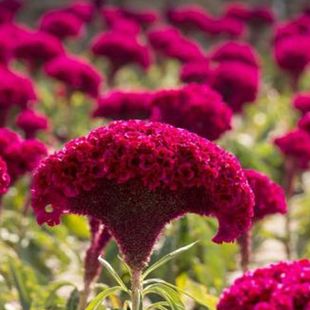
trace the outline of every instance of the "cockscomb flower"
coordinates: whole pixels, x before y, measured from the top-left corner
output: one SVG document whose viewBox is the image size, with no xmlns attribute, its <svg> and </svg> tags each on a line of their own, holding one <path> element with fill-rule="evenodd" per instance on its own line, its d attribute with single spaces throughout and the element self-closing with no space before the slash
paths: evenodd
<svg viewBox="0 0 310 310">
<path fill-rule="evenodd" d="M 34 138 L 37 132 L 41 130 L 46 130 L 48 127 L 48 119 L 46 116 L 39 113 L 31 109 L 26 109 L 19 114 L 16 120 L 16 125 L 20 128 L 25 132 L 25 136 L 27 139 Z"/>
<path fill-rule="evenodd" d="M 185 63 L 181 68 L 180 77 L 181 81 L 185 83 L 203 83 L 201 84 L 207 83 L 208 80 L 210 75 L 210 71 L 211 71 L 209 63 L 209 59 L 205 58 L 204 60 Z"/>
<path fill-rule="evenodd" d="M 214 21 L 214 27 L 213 25 L 214 31 L 214 32 L 209 34 L 216 36 L 221 36 L 231 38 L 237 38 L 242 36 L 245 32 L 245 27 L 244 23 L 236 19 L 225 16 Z"/>
<path fill-rule="evenodd" d="M 223 293 L 217 306 L 217 310 L 231 310 L 235 309 L 244 310 L 250 310 L 254 309 L 261 310 L 276 310 L 280 309 L 287 310 L 295 310 L 299 309 L 308 310 L 310 306 L 310 261 L 305 259 L 300 261 L 282 262 L 275 264 L 249 272 L 239 278 L 227 289 Z"/>
<path fill-rule="evenodd" d="M 95 10 L 94 6 L 91 4 L 87 2 L 83 1 L 77 1 L 73 3 L 68 7 L 64 9 L 64 10 L 73 14 L 83 21 L 83 22 L 87 23 L 91 22 L 94 16 Z"/>
<path fill-rule="evenodd" d="M 72 56 L 65 55 L 54 59 L 46 64 L 45 68 L 44 68 L 47 75 L 56 79 L 62 82 L 66 85 L 68 94 L 72 93 L 74 91 L 80 91 L 88 95 L 97 98 L 101 84 L 103 79 L 101 75 L 93 66 L 83 59 Z"/>
<path fill-rule="evenodd" d="M 303 114 L 305 114 L 308 112 L 310 112 L 310 92 L 301 92 L 296 95 L 293 101 L 293 106 Z"/>
<path fill-rule="evenodd" d="M 147 10 L 134 10 L 130 8 L 121 8 L 122 15 L 126 18 L 134 21 L 143 27 L 146 28 L 150 26 L 159 20 L 159 13 L 154 10 L 149 9 Z"/>
<path fill-rule="evenodd" d="M 123 18 L 117 18 L 110 26 L 111 33 L 112 32 L 121 33 L 126 35 L 130 35 L 135 37 L 138 36 L 141 31 L 141 29 L 139 25 L 135 22 L 131 20 Z"/>
<path fill-rule="evenodd" d="M 275 17 L 273 12 L 269 7 L 259 6 L 260 7 L 256 7 L 252 8 L 250 13 L 249 20 L 250 24 L 255 27 L 261 27 L 261 26 L 273 24 L 275 20 Z"/>
<path fill-rule="evenodd" d="M 22 5 L 22 1 L 18 0 L 2 0 L 0 3 L 0 24 L 7 23 L 11 23 L 14 18 L 16 14 L 21 7 Z"/>
<path fill-rule="evenodd" d="M 23 60 L 29 65 L 31 69 L 35 69 L 39 67 L 43 64 L 60 55 L 64 54 L 64 49 L 62 45 L 60 40 L 53 36 L 47 33 L 40 31 L 30 33 L 22 38 L 16 45 L 15 50 L 15 56 L 19 59 Z"/>
<path fill-rule="evenodd" d="M 309 134 L 310 132 L 310 112 L 309 112 L 304 115 L 303 116 L 298 122 L 298 128 L 299 128 L 308 132 Z"/>
<path fill-rule="evenodd" d="M 150 92 L 140 91 L 141 92 L 125 91 L 116 90 L 109 93 L 105 95 L 98 100 L 98 105 L 96 109 L 93 114 L 94 117 L 104 117 L 116 120 L 143 119 L 147 119 L 150 117 L 151 109 L 150 100 L 151 102 L 152 95 Z"/>
<path fill-rule="evenodd" d="M 216 90 L 222 95 L 225 102 L 229 104 L 233 111 L 237 113 L 242 111 L 244 105 L 251 103 L 255 101 L 257 96 L 260 82 L 259 75 L 259 70 L 248 65 L 235 61 L 227 61 L 221 63 L 215 68 L 211 72 L 209 81 L 211 86 Z"/>
<path fill-rule="evenodd" d="M 300 129 L 296 129 L 282 136 L 275 139 L 274 142 L 276 145 L 285 156 L 293 160 L 296 166 L 301 170 L 305 170 L 309 168 L 310 156 L 310 133 Z"/>
<path fill-rule="evenodd" d="M 224 13 L 224 16 L 237 19 L 243 21 L 243 22 L 247 22 L 249 20 L 250 16 L 250 12 L 248 7 L 241 3 L 234 3 L 227 6 Z"/>
<path fill-rule="evenodd" d="M 176 127 L 184 128 L 210 140 L 216 140 L 226 131 L 230 130 L 231 128 L 232 111 L 222 100 L 221 96 L 215 91 L 204 85 L 192 84 L 177 89 L 161 90 L 154 94 L 152 101 L 152 111 L 151 120 L 158 121 L 170 124 Z"/>
<path fill-rule="evenodd" d="M 0 195 L 3 195 L 7 190 L 9 186 L 10 180 L 10 178 L 7 171 L 7 166 L 4 160 L 3 160 L 0 155 Z"/>
<path fill-rule="evenodd" d="M 50 225 L 58 224 L 63 213 L 72 213 L 92 216 L 102 221 L 118 244 L 128 265 L 134 270 L 141 270 L 147 262 L 155 242 L 165 225 L 172 220 L 189 212 L 217 217 L 219 224 L 219 230 L 213 240 L 218 243 L 232 241 L 249 228 L 253 214 L 253 196 L 238 160 L 233 156 L 209 141 L 185 130 L 175 128 L 161 123 L 132 120 L 130 121 L 115 121 L 108 126 L 95 129 L 87 136 L 76 139 L 66 144 L 64 148 L 44 160 L 34 175 L 32 191 L 32 205 L 39 224 L 46 223 Z"/>
<path fill-rule="evenodd" d="M 62 40 L 73 37 L 78 37 L 81 33 L 83 29 L 83 20 L 82 20 L 74 14 L 68 11 L 64 10 L 56 10 L 47 12 L 43 15 L 40 21 L 39 29 L 42 31 L 50 34 L 57 37 L 58 39 Z"/>
<path fill-rule="evenodd" d="M 234 61 L 238 61 L 254 67 L 258 69 L 260 62 L 258 55 L 252 46 L 246 43 L 236 42 L 230 41 L 232 42 L 227 42 L 217 47 L 212 51 L 210 56 L 211 60 L 217 62 Z"/>
<path fill-rule="evenodd" d="M 42 158 L 47 155 L 47 150 L 44 144 L 38 140 L 33 139 L 29 140 L 23 140 L 19 135 L 12 131 L 6 128 L 0 128 L 0 155 L 5 161 L 7 165 L 10 178 L 12 182 L 16 181 L 18 177 L 22 176 L 26 173 L 34 170 Z"/>
<path fill-rule="evenodd" d="M 129 64 L 136 64 L 145 69 L 149 67 L 151 63 L 151 57 L 148 48 L 144 45 L 134 36 L 129 36 L 126 34 L 115 31 L 111 31 L 100 35 L 93 41 L 91 48 L 93 53 L 97 56 L 103 56 L 110 60 L 113 74 L 122 67 Z"/>
</svg>

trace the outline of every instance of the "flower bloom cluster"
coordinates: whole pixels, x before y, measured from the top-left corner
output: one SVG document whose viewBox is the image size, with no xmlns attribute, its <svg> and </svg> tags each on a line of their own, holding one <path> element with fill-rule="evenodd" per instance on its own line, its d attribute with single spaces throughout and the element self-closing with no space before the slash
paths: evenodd
<svg viewBox="0 0 310 310">
<path fill-rule="evenodd" d="M 288 262 L 281 262 L 264 268 L 260 268 L 252 272 L 247 273 L 235 281 L 231 287 L 224 291 L 217 307 L 218 310 L 234 310 L 232 309 L 249 310 L 255 309 L 262 310 L 294 310 L 299 309 L 308 310 L 310 307 L 310 260 L 303 260 Z"/>
<path fill-rule="evenodd" d="M 47 117 L 31 109 L 26 109 L 19 114 L 16 121 L 16 125 L 20 128 L 25 132 L 25 137 L 29 139 L 35 137 L 36 133 L 40 130 L 44 130 L 48 128 L 48 121 Z"/>
<path fill-rule="evenodd" d="M 73 91 L 80 91 L 91 96 L 96 98 L 98 96 L 99 90 L 101 84 L 103 79 L 100 73 L 90 64 L 82 59 L 71 56 L 66 55 L 55 58 L 45 65 L 45 71 L 47 75 L 56 79 L 62 82 L 66 85 L 69 94 Z"/>
<path fill-rule="evenodd" d="M 310 134 L 310 112 L 306 113 L 298 122 L 298 128 L 299 128 L 306 131 Z"/>
<path fill-rule="evenodd" d="M 158 235 L 168 222 L 188 212 L 217 217 L 219 224 L 219 231 L 213 239 L 216 242 L 232 242 L 250 227 L 253 214 L 254 197 L 238 160 L 233 156 L 211 142 L 185 130 L 159 123 L 132 120 L 130 121 L 115 121 L 108 126 L 92 130 L 88 136 L 79 138 L 67 143 L 63 149 L 50 156 L 40 164 L 34 175 L 32 191 L 32 204 L 38 223 L 54 225 L 59 223 L 61 215 L 65 213 L 72 213 L 92 216 L 101 220 L 118 243 L 127 263 L 134 269 L 141 269 L 148 259 Z M 46 205 L 51 206 L 47 211 Z"/>
<path fill-rule="evenodd" d="M 0 156 L 0 195 L 4 194 L 7 190 L 10 182 L 10 178 L 7 171 L 7 166 L 3 159 Z"/>
<path fill-rule="evenodd" d="M 73 3 L 64 9 L 64 10 L 73 14 L 84 22 L 87 23 L 91 22 L 93 18 L 94 14 L 94 6 L 88 2 L 84 1 L 76 1 Z"/>
<path fill-rule="evenodd" d="M 261 219 L 268 215 L 279 213 L 283 214 L 287 212 L 287 207 L 285 195 L 284 191 L 281 186 L 271 180 L 265 175 L 259 172 L 252 169 L 246 169 L 245 172 L 248 181 L 253 192 L 255 197 L 254 216 L 254 220 L 256 221 Z"/>
<path fill-rule="evenodd" d="M 16 181 L 18 177 L 22 176 L 26 173 L 34 170 L 42 158 L 47 155 L 47 150 L 44 144 L 39 141 L 34 139 L 28 140 L 24 140 L 18 135 L 14 132 L 8 129 L 4 128 L 0 128 L 0 156 L 3 158 L 7 165 L 9 175 L 12 182 Z"/>
<path fill-rule="evenodd" d="M 74 14 L 69 11 L 65 10 L 57 10 L 53 11 L 50 11 L 43 15 L 40 21 L 39 30 L 46 32 L 55 36 L 61 40 L 72 37 L 76 37 L 80 35 L 83 28 L 82 29 L 83 24 L 83 20 Z"/>
<path fill-rule="evenodd" d="M 22 5 L 22 1 L 20 0 L 2 0 L 0 3 L 0 24 L 8 23 L 12 22 L 16 14 L 21 7 Z"/>
<path fill-rule="evenodd" d="M 143 92 L 123 91 L 117 90 L 109 93 L 99 99 L 97 108 L 93 114 L 96 117 L 104 117 L 116 120 L 143 119 L 149 119 L 151 112 L 151 102 L 152 94 L 149 92 Z"/>
<path fill-rule="evenodd" d="M 305 114 L 308 112 L 310 112 L 310 92 L 301 92 L 303 93 L 298 93 L 295 97 L 293 101 L 293 106 L 303 114 Z"/>
<path fill-rule="evenodd" d="M 210 68 L 209 59 L 206 58 L 200 61 L 195 61 L 186 63 L 181 67 L 180 78 L 182 82 L 187 83 L 203 83 L 201 84 L 207 83 L 209 78 L 211 69 Z"/>
<path fill-rule="evenodd" d="M 184 128 L 210 140 L 216 140 L 226 131 L 231 129 L 232 110 L 222 101 L 221 96 L 215 91 L 204 85 L 190 84 L 189 85 L 176 89 L 161 90 L 154 94 L 152 101 L 152 111 L 151 120 L 158 121 L 170 124 L 176 127 Z"/>
</svg>

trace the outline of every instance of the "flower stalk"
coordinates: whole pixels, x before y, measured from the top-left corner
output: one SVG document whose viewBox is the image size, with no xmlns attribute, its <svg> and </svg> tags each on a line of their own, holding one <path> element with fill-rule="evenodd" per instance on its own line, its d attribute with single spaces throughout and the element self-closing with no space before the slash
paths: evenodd
<svg viewBox="0 0 310 310">
<path fill-rule="evenodd" d="M 141 299 L 142 285 L 142 279 L 141 270 L 139 269 L 133 269 L 132 271 L 131 286 L 132 294 L 131 292 L 132 309 L 130 310 L 139 310 L 142 308 L 141 306 L 143 302 Z"/>
</svg>

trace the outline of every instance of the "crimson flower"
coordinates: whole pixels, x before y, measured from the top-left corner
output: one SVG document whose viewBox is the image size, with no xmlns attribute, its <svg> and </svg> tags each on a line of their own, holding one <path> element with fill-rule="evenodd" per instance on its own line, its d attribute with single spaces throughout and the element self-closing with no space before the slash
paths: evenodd
<svg viewBox="0 0 310 310">
<path fill-rule="evenodd" d="M 304 115 L 303 116 L 298 122 L 298 128 L 299 128 L 308 132 L 309 134 L 310 132 L 310 112 L 309 112 Z"/>
<path fill-rule="evenodd" d="M 310 112 L 310 92 L 301 92 L 296 95 L 293 101 L 293 106 L 303 114 L 305 114 L 308 112 Z"/>
<path fill-rule="evenodd" d="M 7 166 L 4 160 L 0 157 L 0 195 L 3 195 L 7 190 L 9 186 L 10 180 L 10 178 L 7 171 Z"/>
<path fill-rule="evenodd" d="M 217 307 L 218 310 L 255 310 L 294 310 L 301 309 L 308 310 L 310 306 L 310 261 L 305 259 L 303 260 L 288 262 L 282 262 L 258 269 L 252 272 L 247 273 L 235 281 L 232 286 L 224 291 Z"/>
<path fill-rule="evenodd" d="M 8 23 L 12 22 L 16 14 L 21 7 L 22 5 L 22 1 L 20 0 L 2 0 L 0 3 L 0 24 Z"/>
<path fill-rule="evenodd" d="M 93 5 L 88 3 L 89 2 L 81 1 L 77 1 L 73 3 L 68 7 L 64 9 L 64 10 L 73 14 L 84 22 L 87 23 L 91 22 L 94 16 L 95 10 L 94 6 Z"/>
<path fill-rule="evenodd" d="M 32 191 L 32 205 L 39 224 L 46 223 L 50 225 L 58 224 L 63 213 L 72 213 L 91 216 L 101 221 L 116 240 L 129 266 L 134 270 L 141 270 L 148 260 L 155 242 L 162 230 L 168 222 L 189 212 L 217 217 L 219 224 L 219 231 L 213 239 L 217 243 L 233 241 L 250 227 L 253 214 L 253 196 L 242 169 L 237 159 L 211 142 L 185 130 L 159 123 L 132 120 L 112 122 L 109 126 L 95 129 L 87 136 L 70 141 L 63 149 L 50 156 L 40 164 L 34 175 Z"/>
<path fill-rule="evenodd" d="M 250 12 L 248 7 L 243 4 L 239 3 L 234 3 L 227 6 L 224 13 L 224 16 L 240 20 L 246 22 L 249 20 L 250 16 Z"/>
<path fill-rule="evenodd" d="M 180 74 L 180 78 L 182 82 L 187 83 L 203 83 L 201 84 L 207 83 L 211 71 L 209 63 L 209 59 L 205 58 L 204 60 L 191 62 L 186 63 L 182 65 Z"/>
</svg>

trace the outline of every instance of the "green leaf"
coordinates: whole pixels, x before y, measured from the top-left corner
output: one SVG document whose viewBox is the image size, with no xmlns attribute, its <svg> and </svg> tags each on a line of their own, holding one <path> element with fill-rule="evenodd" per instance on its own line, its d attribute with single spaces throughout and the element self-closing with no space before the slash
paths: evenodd
<svg viewBox="0 0 310 310">
<path fill-rule="evenodd" d="M 70 282 L 66 281 L 62 281 L 62 282 L 55 283 L 52 287 L 52 288 L 47 298 L 46 297 L 45 306 L 47 308 L 52 306 L 54 301 L 57 296 L 57 291 L 61 288 L 65 286 L 71 286 L 76 287 Z"/>
<path fill-rule="evenodd" d="M 161 302 L 157 302 L 152 304 L 148 306 L 145 310 L 153 310 L 151 309 L 155 310 L 159 309 L 160 310 L 167 310 L 167 308 L 165 307 L 169 306 L 169 303 L 168 303 L 164 301 L 159 301 Z"/>
<path fill-rule="evenodd" d="M 109 262 L 104 259 L 104 258 L 100 256 L 98 259 L 99 259 L 99 261 L 106 269 L 115 280 L 125 292 L 129 293 L 129 291 L 128 289 L 122 280 L 114 269 Z"/>
<path fill-rule="evenodd" d="M 79 299 L 79 291 L 75 288 L 71 293 L 66 305 L 66 310 L 76 310 L 78 309 Z"/>
<path fill-rule="evenodd" d="M 180 248 L 166 255 L 160 259 L 148 268 L 146 270 L 143 274 L 142 277 L 142 279 L 144 279 L 151 273 L 169 261 L 173 259 L 177 256 L 190 249 L 199 242 L 197 241 L 196 240 L 195 242 Z"/>
<path fill-rule="evenodd" d="M 106 298 L 115 293 L 118 291 L 122 291 L 123 290 L 122 287 L 118 286 L 116 286 L 114 287 L 108 288 L 103 291 L 96 296 L 87 307 L 86 310 L 99 310 L 99 307 Z"/>
</svg>

